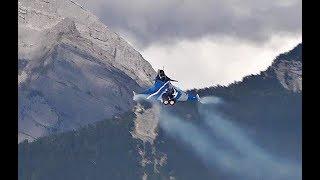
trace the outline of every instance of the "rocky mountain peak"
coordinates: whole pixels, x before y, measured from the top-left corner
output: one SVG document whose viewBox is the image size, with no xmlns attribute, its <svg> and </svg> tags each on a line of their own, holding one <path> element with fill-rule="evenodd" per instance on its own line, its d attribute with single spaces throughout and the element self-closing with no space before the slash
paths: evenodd
<svg viewBox="0 0 320 180">
<path fill-rule="evenodd" d="M 282 54 L 277 57 L 269 68 L 264 72 L 262 74 L 267 77 L 273 77 L 277 79 L 284 88 L 294 92 L 302 92 L 302 45 L 300 42 L 300 44 L 290 51 Z"/>
<path fill-rule="evenodd" d="M 148 62 L 139 53 L 117 34 L 112 31 L 96 17 L 74 2 L 69 0 L 18 0 L 18 59 L 19 69 L 18 73 L 19 95 L 19 141 L 26 139 L 33 140 L 38 137 L 81 127 L 92 122 L 99 121 L 124 112 L 133 109 L 132 90 L 138 91 L 150 85 L 156 73 Z"/>
</svg>

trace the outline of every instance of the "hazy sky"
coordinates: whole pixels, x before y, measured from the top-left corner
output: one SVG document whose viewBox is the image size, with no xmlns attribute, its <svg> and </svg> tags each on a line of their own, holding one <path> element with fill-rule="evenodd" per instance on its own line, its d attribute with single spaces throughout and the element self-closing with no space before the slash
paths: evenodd
<svg viewBox="0 0 320 180">
<path fill-rule="evenodd" d="M 183 88 L 200 88 L 218 84 L 226 85 L 236 80 L 241 80 L 243 76 L 258 73 L 268 67 L 277 54 L 289 50 L 302 41 L 301 35 L 302 27 L 302 0 L 201 0 L 197 1 L 191 0 L 92 0 L 76 0 L 82 5 L 102 20 L 107 26 L 121 35 L 141 53 L 145 59 L 151 63 L 155 70 L 164 67 L 168 76 L 179 81 L 177 85 Z"/>
</svg>

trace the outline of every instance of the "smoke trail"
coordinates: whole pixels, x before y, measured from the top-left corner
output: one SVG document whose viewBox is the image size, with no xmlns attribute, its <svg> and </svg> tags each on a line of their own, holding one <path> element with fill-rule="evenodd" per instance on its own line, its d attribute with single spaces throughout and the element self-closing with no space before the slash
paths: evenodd
<svg viewBox="0 0 320 180">
<path fill-rule="evenodd" d="M 215 110 L 207 111 L 201 104 L 199 107 L 199 113 L 201 114 L 204 127 L 197 126 L 167 112 L 162 113 L 160 119 L 160 125 L 163 130 L 171 136 L 179 140 L 191 148 L 200 159 L 208 166 L 212 168 L 217 168 L 226 174 L 232 175 L 232 179 L 269 179 L 273 180 L 280 179 L 301 179 L 301 164 L 291 162 L 280 159 L 267 152 L 248 137 L 240 126 L 224 118 Z M 221 103 L 221 100 L 218 101 L 213 97 L 208 99 L 216 104 Z M 207 129 L 211 130 L 208 133 Z"/>
<path fill-rule="evenodd" d="M 207 97 L 202 97 L 200 98 L 200 102 L 203 104 L 218 104 L 222 103 L 222 101 L 219 97 L 211 96 L 205 96 Z"/>
<path fill-rule="evenodd" d="M 160 122 L 160 126 L 170 135 L 175 138 L 180 140 L 184 143 L 190 146 L 204 163 L 209 166 L 213 166 L 212 161 L 207 159 L 209 154 L 214 159 L 221 165 L 227 167 L 233 159 L 230 158 L 224 154 L 223 150 L 216 148 L 211 142 L 211 137 L 206 134 L 202 132 L 200 128 L 196 126 L 189 122 L 184 121 L 177 117 L 175 117 L 166 112 L 161 114 Z"/>
<path fill-rule="evenodd" d="M 268 177 L 268 179 L 276 179 L 283 178 L 292 179 L 296 177 L 301 177 L 301 168 L 297 165 L 285 161 L 275 157 L 268 153 L 263 149 L 256 144 L 248 137 L 240 126 L 222 117 L 217 111 L 211 112 L 205 111 L 201 108 L 199 108 L 199 112 L 203 115 L 203 120 L 206 125 L 213 131 L 211 132 L 225 141 L 225 142 L 230 144 L 233 148 L 239 152 L 240 156 L 237 157 L 237 161 L 240 166 L 233 168 L 244 171 L 242 173 L 250 172 L 254 172 L 258 176 Z"/>
</svg>

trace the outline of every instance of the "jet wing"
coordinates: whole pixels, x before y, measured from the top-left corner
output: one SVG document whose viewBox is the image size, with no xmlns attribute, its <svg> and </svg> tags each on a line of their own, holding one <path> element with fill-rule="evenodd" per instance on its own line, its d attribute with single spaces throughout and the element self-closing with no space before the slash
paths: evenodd
<svg viewBox="0 0 320 180">
<path fill-rule="evenodd" d="M 165 82 L 161 81 L 157 81 L 159 80 L 155 81 L 154 85 L 140 94 L 138 95 L 142 95 L 148 99 L 158 99 L 166 90 L 166 89 L 170 87 L 171 85 L 170 81 Z"/>
<path fill-rule="evenodd" d="M 186 92 L 174 86 L 175 91 L 174 95 L 173 93 L 175 99 L 178 101 L 199 101 L 200 99 L 199 95 L 195 93 L 190 92 Z"/>
<path fill-rule="evenodd" d="M 200 100 L 199 95 L 191 92 L 185 92 L 182 90 L 174 86 L 170 83 L 170 81 L 165 82 L 157 80 L 158 81 L 155 81 L 154 85 L 140 94 L 136 94 L 134 91 L 134 99 L 140 97 L 144 98 L 142 99 L 158 100 L 162 101 L 162 94 L 166 92 L 168 88 L 172 88 L 174 89 L 173 98 L 177 101 L 198 101 Z"/>
</svg>

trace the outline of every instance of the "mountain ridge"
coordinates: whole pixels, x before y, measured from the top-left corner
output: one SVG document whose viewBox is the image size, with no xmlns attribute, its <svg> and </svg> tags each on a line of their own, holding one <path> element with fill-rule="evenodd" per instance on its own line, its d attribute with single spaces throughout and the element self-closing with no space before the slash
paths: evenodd
<svg viewBox="0 0 320 180">
<path fill-rule="evenodd" d="M 292 49 L 287 52 L 282 53 L 275 58 L 270 66 L 266 70 L 262 71 L 258 74 L 253 74 L 243 77 L 241 81 L 237 81 L 225 86 L 219 85 L 205 88 L 197 89 L 192 89 L 192 91 L 197 91 L 200 95 L 204 96 L 208 95 L 207 91 L 210 92 L 219 91 L 219 89 L 226 89 L 232 92 L 232 89 L 239 88 L 247 86 L 252 86 L 255 90 L 259 90 L 263 92 L 271 89 L 275 88 L 281 91 L 287 91 L 295 93 L 302 93 L 302 43 L 300 43 Z"/>
<path fill-rule="evenodd" d="M 133 48 L 119 36 L 110 30 L 93 15 L 70 1 L 62 0 L 50 0 L 46 1 L 36 0 L 29 1 L 25 0 L 18 0 L 18 7 L 18 97 L 19 111 L 18 118 L 19 133 L 18 143 L 24 139 L 32 139 L 50 134 L 78 128 L 89 123 L 101 120 L 132 109 L 134 103 L 132 99 L 132 90 L 139 91 L 152 84 L 152 78 L 156 73 L 148 62 Z"/>
</svg>

